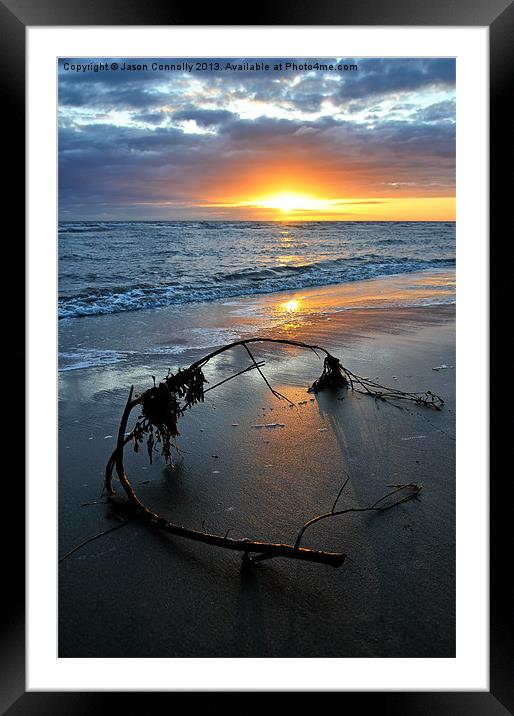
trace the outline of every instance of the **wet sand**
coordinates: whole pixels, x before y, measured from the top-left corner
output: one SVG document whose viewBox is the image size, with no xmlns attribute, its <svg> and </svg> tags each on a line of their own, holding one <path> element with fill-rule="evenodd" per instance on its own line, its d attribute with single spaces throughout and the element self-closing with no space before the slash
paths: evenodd
<svg viewBox="0 0 514 716">
<path fill-rule="evenodd" d="M 337 312 L 319 310 L 304 321 L 294 319 L 249 328 L 263 336 L 285 337 L 322 344 L 354 372 L 404 390 L 431 390 L 445 398 L 445 408 L 439 412 L 409 404 L 387 404 L 356 393 L 307 395 L 306 390 L 323 368 L 314 354 L 294 349 L 255 348 L 255 356 L 266 361 L 265 371 L 273 386 L 299 405 L 293 408 L 273 396 L 254 370 L 208 393 L 204 404 L 187 413 L 181 421 L 179 443 L 182 453 L 173 469 L 159 459 L 151 467 L 145 455 L 127 451 L 126 467 L 134 487 L 145 504 L 181 525 L 232 536 L 291 542 L 306 519 L 330 509 L 347 472 L 351 477 L 340 501 L 340 507 L 366 507 L 391 489 L 387 485 L 414 482 L 424 486 L 418 498 L 382 513 L 354 513 L 323 521 L 306 532 L 303 545 L 347 553 L 347 559 L 340 569 L 279 558 L 242 570 L 240 554 L 152 531 L 135 521 L 84 546 L 62 562 L 59 569 L 59 657 L 451 657 L 455 655 L 455 312 L 452 306 L 358 309 Z M 157 353 L 141 361 L 129 358 L 115 365 L 60 373 L 59 464 L 59 556 L 89 537 L 114 525 L 108 505 L 101 504 L 102 477 L 130 386 L 143 389 L 151 385 L 150 375 L 165 376 L 169 358 Z M 248 364 L 243 350 L 220 356 L 205 371 L 211 385 Z M 173 365 L 187 365 L 208 350 L 173 355 Z M 234 320 L 226 306 L 213 305 L 203 312 L 224 313 L 225 328 Z M 282 423 L 284 427 L 254 428 L 262 423 Z M 97 329 L 105 332 L 110 317 Z"/>
</svg>

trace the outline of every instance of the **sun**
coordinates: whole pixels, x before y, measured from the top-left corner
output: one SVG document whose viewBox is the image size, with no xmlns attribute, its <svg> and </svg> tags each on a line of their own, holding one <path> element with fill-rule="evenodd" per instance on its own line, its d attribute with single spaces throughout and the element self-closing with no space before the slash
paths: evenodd
<svg viewBox="0 0 514 716">
<path fill-rule="evenodd" d="M 307 195 L 294 192 L 282 192 L 262 199 L 256 204 L 260 207 L 280 210 L 284 213 L 296 211 L 316 211 L 325 210 L 330 206 L 332 202 Z"/>
<path fill-rule="evenodd" d="M 270 199 L 270 208 L 275 208 L 279 209 L 285 213 L 295 209 L 301 209 L 305 208 L 305 201 L 301 195 L 290 193 L 281 193 Z M 276 206 L 271 206 L 272 203 Z"/>
</svg>

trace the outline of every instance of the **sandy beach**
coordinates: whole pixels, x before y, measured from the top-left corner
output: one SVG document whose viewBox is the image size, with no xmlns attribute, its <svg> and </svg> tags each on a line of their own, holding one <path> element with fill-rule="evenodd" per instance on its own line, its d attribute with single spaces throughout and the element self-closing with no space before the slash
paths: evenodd
<svg viewBox="0 0 514 716">
<path fill-rule="evenodd" d="M 183 339 L 191 326 L 219 332 L 219 345 L 239 336 L 283 337 L 323 345 L 354 372 L 402 390 L 433 391 L 446 401 L 442 411 L 407 404 L 378 402 L 355 392 L 307 394 L 306 389 L 321 372 L 322 362 L 311 352 L 287 348 L 255 347 L 255 357 L 266 361 L 264 370 L 272 385 L 297 405 L 275 399 L 255 370 L 219 387 L 180 420 L 180 454 L 173 469 L 157 458 L 151 467 L 145 455 L 127 451 L 126 467 L 134 488 L 146 505 L 180 525 L 231 536 L 291 542 L 306 519 L 329 510 L 347 474 L 351 477 L 341 499 L 341 507 L 366 507 L 391 489 L 388 485 L 413 482 L 423 485 L 419 497 L 382 513 L 349 514 L 323 521 L 306 532 L 304 546 L 347 553 L 347 559 L 339 569 L 278 558 L 242 570 L 240 554 L 152 531 L 134 520 L 72 553 L 59 566 L 59 657 L 454 657 L 455 649 L 455 306 L 359 307 L 361 285 L 292 292 L 184 308 L 178 317 L 171 309 L 85 318 L 71 329 L 63 325 L 60 337 L 73 330 L 100 347 L 123 353 L 121 361 L 60 372 L 59 435 L 59 557 L 84 540 L 116 524 L 101 493 L 105 462 L 113 449 L 119 421 L 131 385 L 143 391 L 170 369 L 188 365 L 209 350 L 188 347 Z M 226 353 L 208 365 L 205 373 L 211 385 L 249 364 L 243 350 Z M 152 351 L 140 353 L 151 333 Z M 381 289 L 403 290 L 397 282 Z M 274 429 L 253 426 L 279 422 Z"/>
</svg>

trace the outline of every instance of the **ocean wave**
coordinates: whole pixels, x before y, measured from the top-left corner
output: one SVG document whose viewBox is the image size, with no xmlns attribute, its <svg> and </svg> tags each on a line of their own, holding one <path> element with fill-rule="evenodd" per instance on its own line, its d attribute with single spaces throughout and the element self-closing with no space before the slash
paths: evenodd
<svg viewBox="0 0 514 716">
<path fill-rule="evenodd" d="M 95 232 L 106 232 L 114 230 L 112 224 L 107 223 L 91 223 L 87 223 L 67 224 L 60 224 L 59 231 L 61 235 L 70 234 L 81 234 Z"/>
<path fill-rule="evenodd" d="M 277 265 L 268 267 L 246 268 L 226 273 L 220 272 L 207 278 L 186 276 L 181 284 L 172 280 L 165 286 L 152 286 L 147 281 L 135 287 L 87 288 L 74 295 L 59 298 L 59 319 L 109 314 L 231 298 L 349 282 L 415 272 L 432 269 L 453 268 L 456 261 L 447 259 L 415 260 L 405 257 L 392 259 L 376 260 L 366 262 L 344 258 L 298 265 Z"/>
</svg>

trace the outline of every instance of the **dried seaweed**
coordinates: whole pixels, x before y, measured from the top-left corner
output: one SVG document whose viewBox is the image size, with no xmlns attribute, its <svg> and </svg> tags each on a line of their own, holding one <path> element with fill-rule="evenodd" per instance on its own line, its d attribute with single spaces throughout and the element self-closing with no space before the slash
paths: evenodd
<svg viewBox="0 0 514 716">
<path fill-rule="evenodd" d="M 308 392 L 317 393 L 324 390 L 338 390 L 348 386 L 349 382 L 344 368 L 339 360 L 331 355 L 327 355 L 324 360 L 324 364 L 323 371 L 320 377 L 316 379 L 312 385 L 308 388 Z"/>
<path fill-rule="evenodd" d="M 175 438 L 180 434 L 177 426 L 179 418 L 184 414 L 185 410 L 204 400 L 204 385 L 207 381 L 200 367 L 193 369 L 181 369 L 175 374 L 170 372 L 158 386 L 155 385 L 140 396 L 141 408 L 141 413 L 133 429 L 134 451 L 138 453 L 140 444 L 146 439 L 147 449 L 151 465 L 153 452 L 160 446 L 161 454 L 167 463 L 171 462 Z"/>
</svg>

